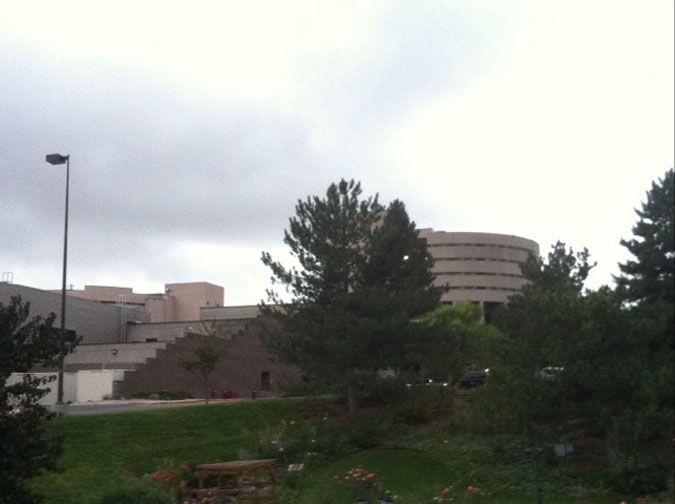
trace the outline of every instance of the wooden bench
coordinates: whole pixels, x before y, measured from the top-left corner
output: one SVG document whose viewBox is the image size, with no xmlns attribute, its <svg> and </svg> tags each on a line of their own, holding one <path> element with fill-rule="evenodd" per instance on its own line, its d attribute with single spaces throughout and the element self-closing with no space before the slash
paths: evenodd
<svg viewBox="0 0 675 504">
<path fill-rule="evenodd" d="M 235 496 L 239 500 L 273 501 L 275 499 L 276 477 L 275 473 L 276 459 L 264 459 L 262 460 L 247 460 L 233 461 L 210 464 L 201 464 L 196 467 L 196 473 L 198 481 L 198 488 L 201 493 L 204 489 L 204 483 L 207 478 L 213 477 L 217 478 L 217 487 L 208 489 L 217 494 Z M 230 480 L 230 485 L 223 484 L 225 479 Z"/>
</svg>

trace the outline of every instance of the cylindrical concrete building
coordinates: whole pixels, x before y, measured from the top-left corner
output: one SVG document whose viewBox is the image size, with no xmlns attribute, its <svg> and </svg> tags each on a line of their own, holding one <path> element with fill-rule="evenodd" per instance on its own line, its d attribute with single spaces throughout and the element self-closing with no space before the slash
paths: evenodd
<svg viewBox="0 0 675 504">
<path fill-rule="evenodd" d="M 479 304 L 487 314 L 497 306 L 507 302 L 509 296 L 519 291 L 525 282 L 519 266 L 526 261 L 529 255 L 539 256 L 539 246 L 535 241 L 517 236 L 491 233 L 434 231 L 433 229 L 419 229 L 419 236 L 425 239 L 429 250 L 435 262 L 432 270 L 436 276 L 437 285 L 447 286 L 448 290 L 442 295 L 442 302 L 449 303 L 466 300 Z"/>
</svg>

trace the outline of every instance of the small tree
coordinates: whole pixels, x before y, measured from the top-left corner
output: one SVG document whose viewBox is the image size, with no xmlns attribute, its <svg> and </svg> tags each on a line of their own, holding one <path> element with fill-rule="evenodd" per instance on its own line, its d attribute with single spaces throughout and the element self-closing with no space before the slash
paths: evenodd
<svg viewBox="0 0 675 504">
<path fill-rule="evenodd" d="M 208 404 L 210 396 L 210 384 L 209 380 L 217 365 L 227 354 L 227 350 L 224 347 L 224 341 L 211 334 L 199 335 L 199 341 L 193 353 L 192 358 L 183 360 L 181 364 L 188 372 L 199 375 L 203 379 L 206 403 Z"/>
<path fill-rule="evenodd" d="M 447 305 L 441 306 L 424 317 L 424 325 L 429 328 L 428 339 L 423 348 L 423 361 L 426 368 L 432 373 L 447 380 L 450 386 L 459 378 L 469 365 L 490 366 L 494 359 L 499 345 L 502 339 L 502 334 L 494 327 L 484 322 L 480 308 L 469 301 L 461 301 L 451 306 Z"/>
<path fill-rule="evenodd" d="M 21 303 L 20 297 L 13 297 L 7 307 L 0 303 L 0 493 L 0 503 L 29 504 L 39 502 L 39 497 L 33 494 L 27 486 L 27 480 L 46 470 L 56 470 L 57 459 L 61 452 L 61 439 L 47 436 L 44 429 L 44 421 L 53 415 L 37 402 L 50 390 L 43 386 L 49 381 L 26 374 L 19 383 L 8 385 L 8 379 L 13 372 L 27 373 L 38 366 L 51 366 L 57 364 L 62 348 L 60 334 L 52 328 L 55 316 L 29 318 L 29 303 Z"/>
<path fill-rule="evenodd" d="M 273 282 L 282 284 L 293 296 L 292 302 L 284 303 L 276 292 L 269 292 L 269 305 L 261 303 L 262 311 L 279 322 L 279 329 L 269 329 L 265 336 L 267 346 L 284 360 L 299 366 L 306 375 L 340 386 L 346 391 L 350 414 L 356 413 L 358 389 L 373 379 L 378 369 L 398 366 L 406 360 L 408 348 L 414 343 L 420 327 L 411 320 L 433 309 L 440 299 L 440 289 L 433 287 L 432 259 L 400 201 L 394 201 L 386 209 L 378 203 L 377 196 L 361 200 L 360 183 L 343 181 L 328 188 L 325 198 L 314 197 L 298 203 L 284 240 L 300 267 L 286 268 L 264 251 L 261 261 L 272 270 Z"/>
</svg>

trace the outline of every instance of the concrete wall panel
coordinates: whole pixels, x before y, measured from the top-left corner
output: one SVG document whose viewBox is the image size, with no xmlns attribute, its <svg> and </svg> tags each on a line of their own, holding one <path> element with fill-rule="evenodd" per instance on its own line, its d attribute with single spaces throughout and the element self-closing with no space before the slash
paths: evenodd
<svg viewBox="0 0 675 504">
<path fill-rule="evenodd" d="M 78 364 L 90 364 L 102 369 L 112 369 L 119 364 L 144 363 L 146 359 L 155 357 L 157 350 L 165 348 L 167 342 L 135 342 L 123 344 L 118 343 L 112 344 L 88 345 L 81 345 L 77 347 L 73 353 L 67 355 L 66 360 L 66 366 Z"/>
<path fill-rule="evenodd" d="M 113 383 L 118 375 L 114 370 L 83 370 L 76 373 L 77 385 L 77 402 L 97 401 L 112 398 L 113 394 Z"/>
<path fill-rule="evenodd" d="M 39 387 L 43 389 L 49 389 L 49 392 L 39 400 L 39 404 L 46 406 L 55 404 L 57 400 L 57 396 L 58 384 L 57 380 L 58 372 L 37 372 L 35 373 L 30 373 L 32 377 L 45 378 L 52 377 L 54 380 Z M 76 373 L 64 373 L 64 394 L 63 399 L 65 403 L 77 401 L 77 378 Z M 23 381 L 24 373 L 12 373 L 7 380 L 7 385 L 12 385 Z"/>
</svg>

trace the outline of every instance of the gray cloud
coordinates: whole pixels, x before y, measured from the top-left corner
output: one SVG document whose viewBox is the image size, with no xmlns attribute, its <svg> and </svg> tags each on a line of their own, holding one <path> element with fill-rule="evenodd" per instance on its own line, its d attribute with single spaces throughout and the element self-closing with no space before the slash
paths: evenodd
<svg viewBox="0 0 675 504">
<path fill-rule="evenodd" d="M 10 211 L 3 213 L 3 249 L 16 249 L 19 242 L 26 257 L 33 258 L 31 244 L 54 240 L 62 231 L 64 168 L 44 164 L 44 154 L 52 151 L 71 152 L 71 225 L 75 238 L 80 231 L 90 242 L 125 243 L 164 240 L 168 237 L 238 241 L 275 232 L 283 223 L 278 208 L 292 209 L 293 195 L 305 191 L 320 169 L 306 148 L 304 126 L 299 119 L 267 110 L 239 109 L 192 101 L 173 90 L 143 81 L 130 74 L 104 75 L 91 70 L 69 75 L 69 70 L 59 69 L 38 60 L 21 68 L 1 68 L 6 82 L 13 82 L 11 93 L 3 93 L 2 136 L 6 141 L 2 154 L 2 181 L 0 195 Z M 53 81 L 47 88 L 36 85 L 37 76 L 51 74 Z"/>
</svg>

